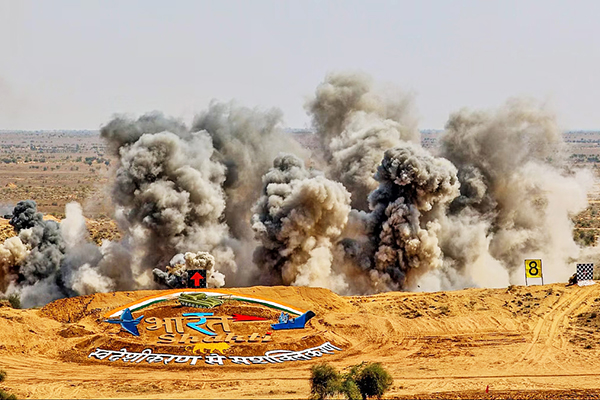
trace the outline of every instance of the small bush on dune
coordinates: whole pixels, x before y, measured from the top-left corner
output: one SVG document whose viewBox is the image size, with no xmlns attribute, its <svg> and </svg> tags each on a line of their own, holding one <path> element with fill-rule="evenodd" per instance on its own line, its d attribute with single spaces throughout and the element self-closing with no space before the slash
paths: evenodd
<svg viewBox="0 0 600 400">
<path fill-rule="evenodd" d="M 16 396 L 12 394 L 10 394 L 1 389 L 0 390 L 0 400 L 17 400 Z"/>
<path fill-rule="evenodd" d="M 342 393 L 350 400 L 358 400 L 362 399 L 362 395 L 358 386 L 355 380 L 360 370 L 364 365 L 366 363 L 362 362 L 362 363 L 350 367 L 349 371 L 342 375 Z"/>
<path fill-rule="evenodd" d="M 346 378 L 348 379 L 344 379 L 341 385 L 341 392 L 345 395 L 348 400 L 360 400 L 362 397 L 360 390 L 355 381 L 351 378 Z"/>
<path fill-rule="evenodd" d="M 355 378 L 356 383 L 364 399 L 375 396 L 380 399 L 383 394 L 392 386 L 393 380 L 389 373 L 384 369 L 380 363 L 372 363 L 366 365 L 360 370 Z"/>
<path fill-rule="evenodd" d="M 379 399 L 391 387 L 393 380 L 389 373 L 378 363 L 363 363 L 350 367 L 348 372 L 340 375 L 331 365 L 324 363 L 312 367 L 311 372 L 311 398 L 321 400 L 330 396 L 343 395 L 350 400 L 358 400 L 376 396 Z"/>
<path fill-rule="evenodd" d="M 5 391 L 1 389 L 0 390 L 0 400 L 17 400 L 16 396 L 12 394 L 10 394 Z M 0 382 L 4 381 L 6 378 L 6 372 L 2 370 L 0 370 Z"/>
<path fill-rule="evenodd" d="M 15 293 L 13 294 L 11 294 L 8 298 L 8 300 L 12 308 L 16 309 L 20 309 L 21 308 L 21 304 L 19 295 Z"/>
<path fill-rule="evenodd" d="M 340 377 L 335 368 L 328 364 L 325 363 L 316 365 L 311 368 L 311 399 L 320 400 L 324 399 L 328 396 L 332 396 L 339 392 L 340 386 Z"/>
</svg>

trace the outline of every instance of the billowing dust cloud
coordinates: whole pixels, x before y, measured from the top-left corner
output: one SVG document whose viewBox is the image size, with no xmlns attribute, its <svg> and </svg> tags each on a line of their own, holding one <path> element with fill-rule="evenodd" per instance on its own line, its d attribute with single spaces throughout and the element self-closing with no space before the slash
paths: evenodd
<svg viewBox="0 0 600 400">
<path fill-rule="evenodd" d="M 308 153 L 289 135 L 284 133 L 283 126 L 282 113 L 278 108 L 264 111 L 238 106 L 234 103 L 226 103 L 212 102 L 207 110 L 195 118 L 192 129 L 196 132 L 205 131 L 211 137 L 214 148 L 214 160 L 225 167 L 225 180 L 222 186 L 226 196 L 225 220 L 233 236 L 238 239 L 253 239 L 253 233 L 250 223 L 252 206 L 261 194 L 261 176 L 266 173 L 279 153 L 285 152 L 307 157 Z"/>
<path fill-rule="evenodd" d="M 275 158 L 273 167 L 263 177 L 264 188 L 262 196 L 255 206 L 252 226 L 261 244 L 254 252 L 254 262 L 261 267 L 266 284 L 305 285 L 314 285 L 344 292 L 347 286 L 343 277 L 333 271 L 334 256 L 333 250 L 345 227 L 350 210 L 350 195 L 341 183 L 327 179 L 318 171 L 306 169 L 302 160 L 292 155 L 283 155 Z"/>
<path fill-rule="evenodd" d="M 184 253 L 190 249 L 211 252 L 223 270 L 235 272 L 236 268 L 233 251 L 226 243 L 230 235 L 229 228 L 222 218 L 225 208 L 225 194 L 222 186 L 225 181 L 225 166 L 213 159 L 214 151 L 211 138 L 205 131 L 191 132 L 183 126 L 158 114 L 152 114 L 134 121 L 120 116 L 102 128 L 101 136 L 106 139 L 119 159 L 112 191 L 116 220 L 125 235 L 125 245 L 131 249 L 133 269 L 140 272 L 167 264 L 176 253 Z"/>
<path fill-rule="evenodd" d="M 460 286 L 502 287 L 521 280 L 524 258 L 543 258 L 545 279 L 551 282 L 566 281 L 573 272 L 573 263 L 579 256 L 580 250 L 572 238 L 573 223 L 570 218 L 587 207 L 587 193 L 594 181 L 590 171 L 570 169 L 565 162 L 566 148 L 554 114 L 535 102 L 525 99 L 512 99 L 496 111 L 476 111 L 462 110 L 451 115 L 441 141 L 440 156 L 447 158 L 457 167 L 460 184 L 460 195 L 450 205 L 441 239 L 446 265 L 440 272 L 445 275 L 440 288 Z"/>
<path fill-rule="evenodd" d="M 420 144 L 420 138 L 411 97 L 396 90 L 376 91 L 371 80 L 366 74 L 356 74 L 331 74 L 317 87 L 315 99 L 307 103 L 306 108 L 312 117 L 314 126 L 321 143 L 326 165 L 326 173 L 333 179 L 342 183 L 352 195 L 352 205 L 355 209 L 368 211 L 368 196 L 378 185 L 373 176 L 383 157 L 385 151 L 409 141 Z"/>
<path fill-rule="evenodd" d="M 554 114 L 533 100 L 511 100 L 494 111 L 461 110 L 451 115 L 436 150 L 422 149 L 412 97 L 396 89 L 379 89 L 367 75 L 352 73 L 334 73 L 327 76 L 306 106 L 320 147 L 311 153 L 284 131 L 281 111 L 244 108 L 236 103 L 212 102 L 207 110 L 198 114 L 190 126 L 156 112 L 133 118 L 119 115 L 102 127 L 101 135 L 117 161 L 110 184 L 114 213 L 123 239 L 91 244 L 80 205 L 67 204 L 66 217 L 60 224 L 44 220 L 32 201 L 21 202 L 12 210 L 10 223 L 19 235 L 0 244 L 0 294 L 19 293 L 25 307 L 40 305 L 60 297 L 97 292 L 162 287 L 181 287 L 186 279 L 186 269 L 206 268 L 210 287 L 254 285 L 301 285 L 325 287 L 342 294 L 364 294 L 392 290 L 442 290 L 469 287 L 498 287 L 521 283 L 524 258 L 543 258 L 545 282 L 565 281 L 572 272 L 582 250 L 573 242 L 571 217 L 585 208 L 592 177 L 590 171 L 573 169 L 567 164 L 565 147 Z"/>
</svg>

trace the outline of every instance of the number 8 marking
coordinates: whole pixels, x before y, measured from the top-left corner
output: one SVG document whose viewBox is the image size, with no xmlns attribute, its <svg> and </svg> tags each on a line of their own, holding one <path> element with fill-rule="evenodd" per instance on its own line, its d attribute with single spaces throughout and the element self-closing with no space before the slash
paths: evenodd
<svg viewBox="0 0 600 400">
<path fill-rule="evenodd" d="M 529 266 L 529 275 L 534 276 L 538 274 L 539 272 L 538 268 L 537 263 L 536 261 L 530 261 Z"/>
</svg>

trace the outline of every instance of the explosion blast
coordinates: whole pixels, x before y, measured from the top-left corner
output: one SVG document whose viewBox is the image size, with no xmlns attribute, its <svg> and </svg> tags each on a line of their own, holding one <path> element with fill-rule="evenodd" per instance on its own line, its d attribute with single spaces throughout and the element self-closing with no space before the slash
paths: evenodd
<svg viewBox="0 0 600 400">
<path fill-rule="evenodd" d="M 582 251 L 573 241 L 571 217 L 585 208 L 592 177 L 588 170 L 574 170 L 566 164 L 565 148 L 555 116 L 539 104 L 526 100 L 511 100 L 495 111 L 461 110 L 451 115 L 436 151 L 422 149 L 411 97 L 396 90 L 377 90 L 368 76 L 359 74 L 337 73 L 328 75 L 306 106 L 321 147 L 312 155 L 282 129 L 282 113 L 276 109 L 264 111 L 215 101 L 188 126 L 156 112 L 134 119 L 119 115 L 102 128 L 101 135 L 118 161 L 110 183 L 115 219 L 122 233 L 121 241 L 104 241 L 100 247 L 91 244 L 80 205 L 67 204 L 66 217 L 60 224 L 44 220 L 32 201 L 22 201 L 13 209 L 10 221 L 18 235 L 0 246 L 0 294 L 19 293 L 25 307 L 40 305 L 60 297 L 118 290 L 131 290 L 180 284 L 187 268 L 207 268 L 209 286 L 267 284 L 322 286 L 343 294 L 364 294 L 392 290 L 443 290 L 470 287 L 500 287 L 522 282 L 522 259 L 543 257 L 546 282 L 565 281 Z"/>
</svg>

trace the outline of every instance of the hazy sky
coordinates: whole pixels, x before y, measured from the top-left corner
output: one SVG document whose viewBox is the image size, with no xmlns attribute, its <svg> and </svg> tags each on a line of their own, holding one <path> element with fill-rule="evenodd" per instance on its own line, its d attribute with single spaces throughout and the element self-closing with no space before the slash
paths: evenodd
<svg viewBox="0 0 600 400">
<path fill-rule="evenodd" d="M 557 112 L 564 128 L 600 129 L 600 1 L 484 1 L 441 0 L 437 1 L 220 1 L 54 1 L 0 0 L 0 129 L 98 128 L 115 113 L 141 113 L 157 109 L 189 121 L 195 112 L 204 108 L 211 99 L 227 100 L 234 99 L 247 106 L 282 108 L 288 125 L 299 128 L 310 124 L 302 105 L 330 70 L 362 70 L 381 83 L 392 83 L 415 93 L 421 128 L 443 128 L 449 113 L 464 106 L 484 108 L 497 106 L 510 96 L 532 96 L 549 103 Z"/>
</svg>

